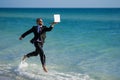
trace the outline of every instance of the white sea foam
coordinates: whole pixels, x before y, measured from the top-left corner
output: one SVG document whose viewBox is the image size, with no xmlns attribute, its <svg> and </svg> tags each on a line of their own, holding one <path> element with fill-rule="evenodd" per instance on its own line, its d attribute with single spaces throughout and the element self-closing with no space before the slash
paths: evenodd
<svg viewBox="0 0 120 80">
<path fill-rule="evenodd" d="M 1 70 L 0 73 L 6 75 L 6 77 L 11 77 L 15 79 L 22 80 L 27 80 L 25 79 L 30 80 L 28 79 L 33 80 L 94 80 L 92 79 L 91 79 L 89 75 L 85 74 L 78 73 L 72 72 L 61 72 L 53 70 L 49 70 L 48 74 L 47 72 L 46 74 L 39 65 L 35 64 L 29 64 L 26 62 L 21 62 L 16 68 L 10 65 L 3 66 L 0 66 L 2 67 L 0 68 L 5 70 Z M 9 68 L 7 68 L 7 66 L 11 67 Z M 13 69 L 14 68 L 16 69 Z"/>
<path fill-rule="evenodd" d="M 63 72 L 53 71 L 51 70 L 47 73 L 43 72 L 43 70 L 41 70 L 41 68 L 36 64 L 31 64 L 30 63 L 28 68 L 28 65 L 26 62 L 25 65 L 27 64 L 27 69 L 26 67 L 25 69 L 26 66 L 22 67 L 24 66 L 21 67 L 21 63 L 20 65 L 16 71 L 17 71 L 17 75 L 28 78 L 28 79 L 39 80 L 94 80 L 90 78 L 89 75 L 85 74 L 76 73 L 72 72 L 68 73 L 69 72 Z M 23 63 L 22 64 L 23 66 Z"/>
<path fill-rule="evenodd" d="M 28 63 L 27 62 L 23 62 L 23 60 L 19 65 L 20 66 L 17 68 L 21 69 L 27 67 L 28 67 Z"/>
</svg>

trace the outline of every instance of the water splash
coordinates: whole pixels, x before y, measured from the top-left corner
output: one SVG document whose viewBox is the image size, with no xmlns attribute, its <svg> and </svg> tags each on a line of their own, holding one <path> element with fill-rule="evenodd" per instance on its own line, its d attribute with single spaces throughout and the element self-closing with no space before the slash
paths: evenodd
<svg viewBox="0 0 120 80">
<path fill-rule="evenodd" d="M 23 62 L 23 61 L 19 64 L 18 69 L 20 69 L 28 67 L 28 63 L 27 62 Z"/>
</svg>

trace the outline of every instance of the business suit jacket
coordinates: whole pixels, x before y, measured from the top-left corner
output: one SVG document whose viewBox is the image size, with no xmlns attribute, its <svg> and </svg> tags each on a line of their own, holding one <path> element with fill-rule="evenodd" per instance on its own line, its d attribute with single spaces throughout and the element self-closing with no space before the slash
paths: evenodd
<svg viewBox="0 0 120 80">
<path fill-rule="evenodd" d="M 38 32 L 38 26 L 33 26 L 33 27 L 21 35 L 22 38 L 23 36 L 23 38 L 29 34 L 32 33 L 34 34 L 34 37 L 29 41 L 32 43 L 36 42 L 38 38 L 39 39 L 40 39 L 43 44 L 45 41 L 46 36 L 46 32 L 50 31 L 54 28 L 51 26 L 49 28 L 45 26 L 43 26 L 42 25 L 41 30 L 38 34 L 37 30 Z"/>
</svg>

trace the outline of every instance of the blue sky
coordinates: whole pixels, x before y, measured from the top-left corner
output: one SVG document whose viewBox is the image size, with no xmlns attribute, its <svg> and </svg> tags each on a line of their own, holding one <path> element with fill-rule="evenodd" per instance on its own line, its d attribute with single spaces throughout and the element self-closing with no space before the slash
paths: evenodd
<svg viewBox="0 0 120 80">
<path fill-rule="evenodd" d="M 34 7 L 40 8 L 44 8 L 42 7 L 49 8 L 51 7 L 56 8 L 56 7 L 63 8 L 70 8 L 68 7 L 77 8 L 98 8 L 98 7 L 102 8 L 100 7 L 105 8 L 110 8 L 108 7 L 113 8 L 120 8 L 120 0 L 0 0 L 0 7 L 25 7 L 36 8 Z"/>
</svg>

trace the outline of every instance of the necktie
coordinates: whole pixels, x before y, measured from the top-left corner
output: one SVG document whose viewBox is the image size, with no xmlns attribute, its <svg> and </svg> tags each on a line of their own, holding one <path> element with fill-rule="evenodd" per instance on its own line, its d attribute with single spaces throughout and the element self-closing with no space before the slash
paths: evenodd
<svg viewBox="0 0 120 80">
<path fill-rule="evenodd" d="M 38 38 L 37 41 L 40 42 L 41 42 L 40 31 L 41 31 L 41 27 L 39 25 L 37 29 L 38 34 Z"/>
<path fill-rule="evenodd" d="M 38 28 L 37 32 L 39 33 L 41 31 L 41 27 L 39 25 Z"/>
</svg>

